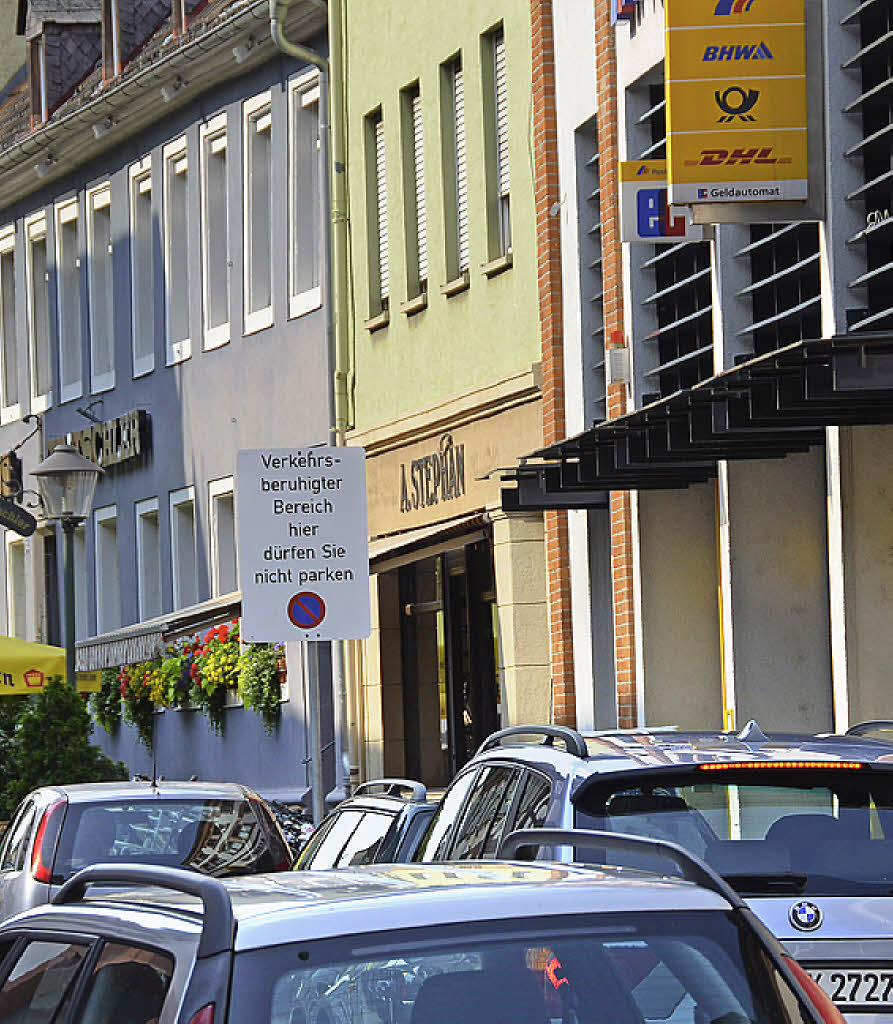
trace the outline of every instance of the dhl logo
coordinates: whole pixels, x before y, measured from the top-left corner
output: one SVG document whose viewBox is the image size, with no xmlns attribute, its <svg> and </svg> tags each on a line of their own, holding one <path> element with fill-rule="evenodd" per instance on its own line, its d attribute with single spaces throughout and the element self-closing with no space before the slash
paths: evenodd
<svg viewBox="0 0 893 1024">
<path fill-rule="evenodd" d="M 730 150 L 718 148 L 714 149 L 702 149 L 698 160 L 685 160 L 685 166 L 726 166 L 755 164 L 776 165 L 788 164 L 792 162 L 792 157 L 773 156 L 773 147 L 737 148 Z"/>
</svg>

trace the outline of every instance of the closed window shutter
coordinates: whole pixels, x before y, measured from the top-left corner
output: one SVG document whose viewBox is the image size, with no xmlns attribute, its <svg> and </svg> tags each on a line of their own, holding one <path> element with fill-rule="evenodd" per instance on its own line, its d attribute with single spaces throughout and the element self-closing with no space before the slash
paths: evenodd
<svg viewBox="0 0 893 1024">
<path fill-rule="evenodd" d="M 389 294 L 388 228 L 387 226 L 385 159 L 383 121 L 380 117 L 375 125 L 376 178 L 379 263 L 380 294 L 383 301 Z"/>
<path fill-rule="evenodd" d="M 463 68 L 457 61 L 454 67 L 453 89 L 455 138 L 456 196 L 458 256 L 458 263 L 460 272 L 469 268 L 469 246 L 466 145 L 465 130 L 465 112 Z"/>
<path fill-rule="evenodd" d="M 508 196 L 510 189 L 508 154 L 508 121 L 506 69 L 504 35 L 501 30 L 493 38 L 495 69 L 496 133 L 497 145 L 497 188 L 500 197 Z"/>
<path fill-rule="evenodd" d="M 416 92 L 412 99 L 413 146 L 416 200 L 416 217 L 418 264 L 418 274 L 420 283 L 427 281 L 428 274 L 427 231 L 425 196 L 422 114 L 420 93 Z"/>
</svg>

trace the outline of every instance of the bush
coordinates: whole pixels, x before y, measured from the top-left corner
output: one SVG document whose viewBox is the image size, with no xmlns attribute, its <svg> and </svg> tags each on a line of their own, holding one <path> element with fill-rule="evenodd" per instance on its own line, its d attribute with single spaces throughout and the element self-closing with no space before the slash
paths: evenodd
<svg viewBox="0 0 893 1024">
<path fill-rule="evenodd" d="M 0 723 L 0 765 L 0 818 L 8 817 L 28 792 L 40 786 L 127 779 L 130 775 L 125 764 L 110 759 L 97 747 L 89 742 L 93 724 L 83 699 L 58 677 L 52 677 L 39 695 L 19 705 L 13 729 L 5 734 Z"/>
</svg>

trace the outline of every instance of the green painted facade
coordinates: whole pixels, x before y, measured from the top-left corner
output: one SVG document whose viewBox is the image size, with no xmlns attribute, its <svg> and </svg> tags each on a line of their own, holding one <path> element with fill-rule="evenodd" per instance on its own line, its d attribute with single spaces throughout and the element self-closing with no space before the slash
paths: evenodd
<svg viewBox="0 0 893 1024">
<path fill-rule="evenodd" d="M 395 3 L 350 0 L 345 4 L 346 126 L 351 254 L 354 427 L 362 430 L 437 403 L 530 367 L 540 359 L 533 168 L 530 10 L 525 0 L 458 0 L 450 6 L 436 0 Z M 488 191 L 484 133 L 493 130 L 492 73 L 486 36 L 501 24 L 505 42 L 511 188 L 512 266 L 489 278 L 481 269 L 494 255 L 487 214 Z M 452 125 L 445 99 L 444 64 L 460 54 L 464 75 L 469 231 L 469 288 L 447 298 L 439 289 L 456 275 L 447 271 L 451 184 L 445 187 L 444 144 L 451 147 Z M 428 250 L 428 307 L 409 316 L 399 306 L 414 294 L 411 268 L 414 243 L 414 183 L 406 163 L 406 88 L 419 86 L 423 130 Z M 379 310 L 375 276 L 370 274 L 370 219 L 374 226 L 375 168 L 370 165 L 369 115 L 380 108 L 384 130 L 390 277 L 389 324 L 371 332 L 364 323 Z"/>
</svg>

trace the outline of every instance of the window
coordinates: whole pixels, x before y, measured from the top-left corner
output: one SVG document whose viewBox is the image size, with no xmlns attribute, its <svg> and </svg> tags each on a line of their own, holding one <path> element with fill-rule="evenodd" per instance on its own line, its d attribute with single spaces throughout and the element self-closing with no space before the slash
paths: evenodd
<svg viewBox="0 0 893 1024">
<path fill-rule="evenodd" d="M 224 345 L 230 340 L 229 312 L 229 273 L 230 261 L 228 219 L 227 146 L 227 120 L 225 112 L 201 127 L 200 136 L 202 175 L 202 265 L 204 349 L 211 349 Z"/>
<path fill-rule="evenodd" d="M 212 596 L 230 593 L 238 589 L 237 553 L 233 477 L 209 482 L 210 538 L 210 556 Z"/>
<path fill-rule="evenodd" d="M 52 403 L 49 330 L 49 314 L 48 265 L 45 214 L 41 213 L 25 219 L 28 304 L 28 327 L 31 386 L 32 412 L 39 413 L 45 411 Z"/>
<path fill-rule="evenodd" d="M 139 1019 L 145 1021 L 158 1020 L 161 1015 L 165 996 L 173 973 L 173 959 L 166 954 L 112 942 L 106 942 L 89 981 L 84 1005 L 78 1016 L 81 1022 L 121 1021 L 129 1016 L 123 1008 L 137 1005 Z"/>
<path fill-rule="evenodd" d="M 33 822 L 35 806 L 32 800 L 27 800 L 16 811 L 5 835 L 0 853 L 0 871 L 21 870 L 25 859 Z"/>
<path fill-rule="evenodd" d="M 107 391 L 115 385 L 114 273 L 113 241 L 111 219 L 111 190 L 108 183 L 87 193 L 88 239 L 88 259 L 90 320 L 91 392 Z"/>
<path fill-rule="evenodd" d="M 7 423 L 17 419 L 21 414 L 18 384 L 18 333 L 16 327 L 15 228 L 11 225 L 0 232 L 0 423 Z"/>
<path fill-rule="evenodd" d="M 29 71 L 31 102 L 31 113 L 32 125 L 45 122 L 48 116 L 46 60 L 45 38 L 41 35 L 31 40 L 29 46 Z"/>
<path fill-rule="evenodd" d="M 374 861 L 376 851 L 395 822 L 395 815 L 356 809 L 348 809 L 334 815 L 323 834 L 301 857 L 301 869 L 314 870 L 370 863 Z"/>
<path fill-rule="evenodd" d="M 187 141 L 185 136 L 163 148 L 164 172 L 164 254 L 167 354 L 167 364 L 171 365 L 189 358 L 191 354 L 189 303 L 190 291 L 188 254 L 189 248 L 189 183 Z"/>
<path fill-rule="evenodd" d="M 445 859 L 455 825 L 466 796 L 469 792 L 478 773 L 474 770 L 469 770 L 455 779 L 449 786 L 437 810 L 426 835 L 412 859 L 424 862 Z"/>
<path fill-rule="evenodd" d="M 427 212 L 426 207 L 422 107 L 419 85 L 417 83 L 401 92 L 401 102 L 405 207 L 406 213 L 407 291 L 410 299 L 424 294 L 427 289 L 428 265 L 427 236 Z"/>
<path fill-rule="evenodd" d="M 547 778 L 528 771 L 524 789 L 517 806 L 511 830 L 542 827 L 545 822 L 551 795 L 551 784 Z"/>
<path fill-rule="evenodd" d="M 90 583 L 87 572 L 86 543 L 86 526 L 83 524 L 75 528 L 73 537 L 74 547 L 75 597 L 75 640 L 85 639 L 88 635 L 88 588 Z"/>
<path fill-rule="evenodd" d="M 60 402 L 65 402 L 82 396 L 82 329 L 81 250 L 79 234 L 79 203 L 76 198 L 55 207 L 56 255 L 56 273 L 58 312 Z"/>
<path fill-rule="evenodd" d="M 249 334 L 270 326 L 273 322 L 272 303 L 272 208 L 271 204 L 272 148 L 272 112 L 270 91 L 245 102 L 244 109 L 245 194 L 244 199 L 244 246 L 245 333 Z"/>
<path fill-rule="evenodd" d="M 154 370 L 155 320 L 155 287 L 154 222 L 152 204 L 152 173 L 151 158 L 147 157 L 129 168 L 129 187 L 131 250 L 131 301 L 133 374 L 136 378 Z"/>
<path fill-rule="evenodd" d="M 156 617 L 162 613 L 161 567 L 159 507 L 157 498 L 151 498 L 138 502 L 135 507 L 136 517 L 138 612 L 140 620 Z"/>
<path fill-rule="evenodd" d="M 26 579 L 26 541 L 7 529 L 6 534 L 6 563 L 7 635 L 27 640 L 27 602 Z"/>
<path fill-rule="evenodd" d="M 75 977 L 89 949 L 89 945 L 55 941 L 30 940 L 17 958 L 0 991 L 0 1020 L 63 1020 L 73 995 Z"/>
<path fill-rule="evenodd" d="M 175 610 L 195 604 L 198 600 L 195 515 L 194 500 L 194 488 L 188 487 L 170 493 L 171 562 L 173 587 L 173 602 Z"/>
<path fill-rule="evenodd" d="M 488 233 L 491 258 L 505 257 L 511 253 L 510 192 L 506 51 L 503 28 L 500 27 L 484 37 L 483 55 L 484 85 L 489 109 L 485 110 L 485 122 L 487 157 L 488 215 Z"/>
<path fill-rule="evenodd" d="M 289 249 L 290 257 L 289 280 L 289 317 L 299 316 L 321 305 L 320 266 L 321 212 L 319 122 L 319 93 L 318 74 L 314 72 L 296 79 L 291 85 L 289 94 L 291 139 L 290 144 L 291 170 L 289 175 L 290 187 Z"/>
<path fill-rule="evenodd" d="M 520 778 L 520 771 L 503 766 L 493 766 L 484 769 L 468 802 L 457 832 L 457 837 L 449 855 L 451 859 L 477 858 L 488 855 L 494 856 L 505 820 Z"/>
<path fill-rule="evenodd" d="M 444 115 L 443 145 L 445 230 L 447 274 L 452 281 L 467 275 L 469 266 L 469 228 L 468 221 L 464 83 L 462 59 L 458 56 L 441 67 L 442 107 Z"/>
<path fill-rule="evenodd" d="M 389 272 L 385 140 L 381 108 L 367 116 L 365 137 L 366 149 L 368 238 L 367 245 L 369 264 L 370 298 L 370 318 L 388 312 L 389 288 Z"/>
<path fill-rule="evenodd" d="M 119 628 L 122 622 L 121 609 L 120 570 L 118 550 L 118 539 L 116 507 L 112 505 L 94 511 L 95 539 L 97 633 L 101 634 Z"/>
</svg>

